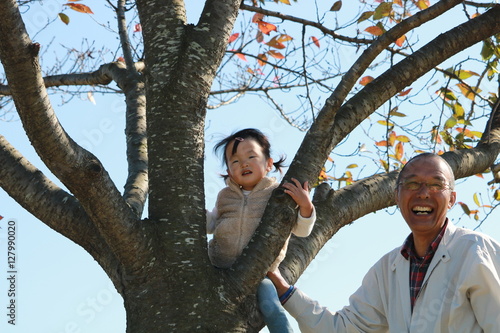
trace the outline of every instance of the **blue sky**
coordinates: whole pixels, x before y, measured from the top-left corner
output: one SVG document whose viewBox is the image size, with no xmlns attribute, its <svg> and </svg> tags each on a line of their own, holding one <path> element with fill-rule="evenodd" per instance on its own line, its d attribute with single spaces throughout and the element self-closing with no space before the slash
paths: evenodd
<svg viewBox="0 0 500 333">
<path fill-rule="evenodd" d="M 6 315 L 0 315 L 0 332 L 75 333 L 94 333 L 125 332 L 125 314 L 122 300 L 101 268 L 83 249 L 56 233 L 29 214 L 9 197 L 4 191 L 0 189 L 0 214 L 5 217 L 0 222 L 0 272 L 7 276 L 6 260 L 7 256 L 5 226 L 8 221 L 15 221 L 17 226 L 17 323 L 15 327 L 7 324 Z M 339 309 L 346 304 L 349 296 L 359 286 L 363 276 L 371 265 L 386 252 L 401 244 L 409 231 L 396 208 L 390 208 L 367 216 L 344 228 L 329 241 L 300 279 L 297 285 L 308 294 L 333 310 Z M 95 95 L 95 105 L 86 99 L 86 94 L 81 94 L 80 99 L 61 106 L 60 97 L 52 97 L 52 102 L 58 117 L 68 133 L 79 143 L 94 153 L 104 164 L 119 188 L 123 186 L 126 176 L 125 144 L 123 131 L 124 117 L 124 97 L 117 95 Z M 209 210 L 213 207 L 217 193 L 223 186 L 223 180 L 217 175 L 222 171 L 220 162 L 212 152 L 213 145 L 223 136 L 245 127 L 257 127 L 268 135 L 272 144 L 274 158 L 284 153 L 291 162 L 304 134 L 288 125 L 271 107 L 255 96 L 247 96 L 237 104 L 208 111 L 206 153 L 206 205 Z M 29 144 L 16 115 L 12 114 L 7 120 L 0 122 L 0 132 L 35 165 L 43 171 L 47 172 Z M 73 21 L 68 28 L 59 22 L 52 25 L 67 40 L 76 39 L 74 27 L 82 20 L 78 26 L 91 27 L 94 21 L 82 14 L 70 13 Z M 482 189 L 491 176 L 485 174 L 485 180 L 475 177 L 466 182 L 458 181 L 458 201 L 471 202 L 471 189 Z M 27 26 L 35 29 L 60 9 L 60 5 L 48 4 L 43 8 L 27 14 Z M 480 230 L 500 240 L 500 213 L 497 209 Z M 472 228 L 476 225 L 473 220 L 462 216 L 462 209 L 456 205 L 449 215 L 457 225 Z M 6 314 L 8 301 L 6 278 L 0 278 L 0 304 Z M 363 135 L 363 130 L 352 134 L 346 150 L 362 142 L 370 143 Z M 48 38 L 41 33 L 38 39 Z M 346 166 L 338 165 L 340 171 Z M 339 159 L 339 163 L 350 163 Z"/>
</svg>

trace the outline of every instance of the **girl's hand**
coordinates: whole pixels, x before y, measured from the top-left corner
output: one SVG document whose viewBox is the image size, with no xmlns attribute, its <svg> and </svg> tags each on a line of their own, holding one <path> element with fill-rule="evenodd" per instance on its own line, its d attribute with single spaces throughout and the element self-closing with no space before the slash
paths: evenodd
<svg viewBox="0 0 500 333">
<path fill-rule="evenodd" d="M 290 195 L 299 207 L 300 211 L 300 215 L 305 218 L 310 217 L 313 211 L 313 205 L 310 199 L 309 194 L 309 188 L 307 180 L 303 185 L 296 179 L 292 178 L 293 183 L 284 183 L 282 186 L 285 188 L 284 192 Z"/>
</svg>

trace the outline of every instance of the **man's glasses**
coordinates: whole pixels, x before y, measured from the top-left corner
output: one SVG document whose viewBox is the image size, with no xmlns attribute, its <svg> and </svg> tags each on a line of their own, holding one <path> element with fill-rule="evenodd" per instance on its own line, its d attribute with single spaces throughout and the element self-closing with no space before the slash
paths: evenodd
<svg viewBox="0 0 500 333">
<path fill-rule="evenodd" d="M 413 191 L 421 190 L 423 184 L 424 185 L 425 185 L 430 192 L 441 192 L 448 189 L 451 189 L 448 185 L 441 182 L 427 183 L 423 182 L 411 181 L 404 181 L 397 184 L 406 190 Z"/>
</svg>

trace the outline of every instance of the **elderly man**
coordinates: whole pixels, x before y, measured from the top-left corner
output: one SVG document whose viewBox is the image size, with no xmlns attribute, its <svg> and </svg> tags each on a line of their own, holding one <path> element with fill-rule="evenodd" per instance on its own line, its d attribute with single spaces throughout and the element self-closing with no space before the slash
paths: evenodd
<svg viewBox="0 0 500 333">
<path fill-rule="evenodd" d="M 446 217 L 447 211 L 455 204 L 454 178 L 452 170 L 447 162 L 438 155 L 426 153 L 412 158 L 401 171 L 397 181 L 396 200 L 402 215 L 412 232 L 401 247 L 395 249 L 384 256 L 369 270 L 360 287 L 350 298 L 349 305 L 334 313 L 323 307 L 286 282 L 278 272 L 269 274 L 287 311 L 296 319 L 302 332 L 423 332 L 464 332 L 500 332 L 500 244 L 485 235 L 454 226 Z"/>
</svg>

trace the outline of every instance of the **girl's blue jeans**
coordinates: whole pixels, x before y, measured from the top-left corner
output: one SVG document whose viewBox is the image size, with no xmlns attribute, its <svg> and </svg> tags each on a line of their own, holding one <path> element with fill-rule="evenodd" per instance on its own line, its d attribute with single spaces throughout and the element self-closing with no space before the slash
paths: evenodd
<svg viewBox="0 0 500 333">
<path fill-rule="evenodd" d="M 287 333 L 294 332 L 290 325 L 286 316 L 285 311 L 279 300 L 279 298 L 276 289 L 270 279 L 266 278 L 258 285 L 257 298 L 259 308 L 263 316 L 270 333 Z"/>
</svg>

